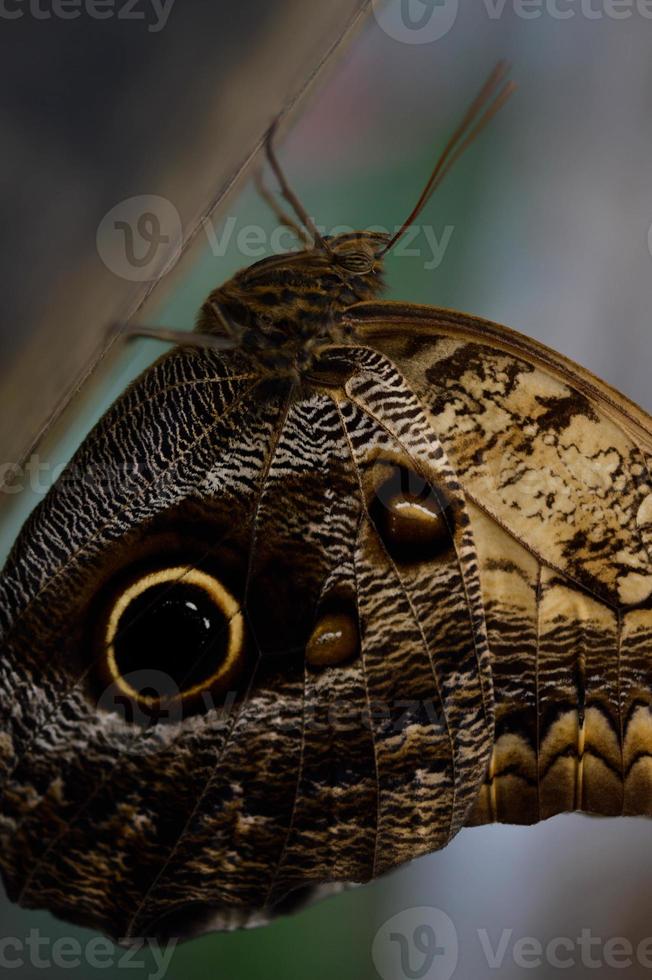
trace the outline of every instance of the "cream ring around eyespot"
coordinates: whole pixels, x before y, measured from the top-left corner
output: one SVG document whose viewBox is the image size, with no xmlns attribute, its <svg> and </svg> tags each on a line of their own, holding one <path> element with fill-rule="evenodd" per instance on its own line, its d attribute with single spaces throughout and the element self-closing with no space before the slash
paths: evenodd
<svg viewBox="0 0 652 980">
<path fill-rule="evenodd" d="M 149 696 L 144 697 L 126 682 L 121 674 L 116 660 L 114 643 L 121 617 L 135 599 L 154 586 L 174 582 L 196 586 L 208 594 L 224 615 L 228 623 L 229 639 L 226 656 L 218 669 L 204 681 L 182 692 L 172 700 L 186 700 L 211 687 L 233 671 L 244 646 L 244 619 L 238 603 L 217 579 L 198 569 L 189 569 L 184 566 L 175 566 L 145 575 L 123 592 L 113 607 L 105 632 L 106 663 L 111 679 L 122 692 L 143 704 L 154 705 L 160 700 Z"/>
</svg>

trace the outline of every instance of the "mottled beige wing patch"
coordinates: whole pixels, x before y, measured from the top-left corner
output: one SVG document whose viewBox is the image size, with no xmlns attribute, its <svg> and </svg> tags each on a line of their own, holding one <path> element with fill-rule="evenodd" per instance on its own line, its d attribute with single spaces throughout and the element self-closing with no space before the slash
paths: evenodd
<svg viewBox="0 0 652 980">
<path fill-rule="evenodd" d="M 385 316 L 392 315 L 392 327 L 383 326 L 383 304 L 358 307 L 351 319 L 372 344 L 387 354 L 417 391 L 433 420 L 432 424 L 464 486 L 465 493 L 545 563 L 617 606 L 639 605 L 652 597 L 652 487 L 645 453 L 652 443 L 652 424 L 643 411 L 554 352 L 499 326 L 445 311 L 389 304 Z"/>
</svg>

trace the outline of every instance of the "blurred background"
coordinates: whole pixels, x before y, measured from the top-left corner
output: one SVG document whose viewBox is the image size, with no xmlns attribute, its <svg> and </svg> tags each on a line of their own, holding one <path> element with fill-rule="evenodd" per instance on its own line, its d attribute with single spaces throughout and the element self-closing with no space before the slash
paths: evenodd
<svg viewBox="0 0 652 980">
<path fill-rule="evenodd" d="M 2 24 L 3 221 L 0 225 L 4 319 L 0 336 L 3 494 L 0 535 L 3 554 L 52 475 L 123 386 L 164 348 L 152 342 L 133 342 L 98 361 L 108 321 L 136 314 L 146 322 L 189 328 L 208 289 L 288 240 L 275 238 L 276 223 L 250 185 L 260 138 L 275 115 L 287 109 L 279 150 L 295 189 L 316 221 L 331 233 L 340 226 L 392 228 L 407 215 L 447 136 L 488 71 L 500 57 L 511 61 L 519 92 L 455 169 L 429 206 L 411 254 L 395 254 L 388 261 L 390 297 L 459 308 L 513 326 L 576 359 L 650 410 L 652 239 L 652 6 L 641 0 L 531 0 L 527 3 L 492 0 L 392 0 L 388 3 L 334 3 L 328 12 L 295 3 L 214 4 L 209 14 L 197 3 L 173 4 L 165 23 L 143 4 L 148 21 L 111 20 L 43 18 L 15 0 L 22 16 Z M 573 976 L 647 976 L 652 962 L 652 853 L 652 823 L 640 820 L 601 820 L 572 815 L 531 828 L 495 827 L 463 831 L 445 851 L 261 931 L 207 937 L 177 948 L 167 976 L 238 980 L 459 978 L 557 977 L 563 968 Z M 0 935 L 92 938 L 91 933 L 3 904 Z M 35 489 L 9 466 L 26 457 L 39 433 L 40 486 Z M 414 944 L 417 929 L 431 922 L 446 952 L 432 958 Z M 119 976 L 118 960 L 110 969 L 52 967 L 53 975 Z M 406 937 L 407 960 L 400 963 L 384 922 Z M 362 8 L 368 8 L 330 60 L 328 51 Z M 184 235 L 194 236 L 181 262 L 164 274 Z M 13 972 L 20 980 L 43 972 L 28 961 Z M 137 976 L 156 975 L 152 958 L 143 956 Z M 64 413 L 42 434 L 48 415 L 66 404 Z M 202 223 L 209 201 L 221 198 L 211 220 Z M 546 943 L 561 938 L 565 943 L 546 954 Z M 324 60 L 326 68 L 308 85 L 312 72 Z"/>
</svg>

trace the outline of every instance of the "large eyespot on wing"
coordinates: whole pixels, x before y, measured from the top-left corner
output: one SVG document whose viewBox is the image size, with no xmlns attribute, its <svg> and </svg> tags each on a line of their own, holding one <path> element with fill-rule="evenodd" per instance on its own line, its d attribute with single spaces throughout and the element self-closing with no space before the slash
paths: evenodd
<svg viewBox="0 0 652 980">
<path fill-rule="evenodd" d="M 79 449 L 66 471 L 25 525 L 0 578 L 4 677 L 13 681 L 15 696 L 2 696 L 2 718 L 6 736 L 0 761 L 10 767 L 12 755 L 19 757 L 40 727 L 46 725 L 51 707 L 74 681 L 80 660 L 69 653 L 81 648 L 82 611 L 92 599 L 121 542 L 129 542 L 133 533 L 183 500 L 211 495 L 217 470 L 223 499 L 232 503 L 234 519 L 255 482 L 259 463 L 279 412 L 279 401 L 257 399 L 255 378 L 239 364 L 209 352 L 176 351 L 156 363 L 105 415 Z M 35 675 L 45 695 L 41 699 L 30 693 L 29 710 L 20 708 L 22 684 L 28 694 Z M 253 448 L 244 454 L 239 436 Z M 224 458 L 218 463 L 216 441 Z"/>
<path fill-rule="evenodd" d="M 251 655 L 247 648 L 246 628 L 241 603 L 217 574 L 189 564 L 158 567 L 144 571 L 109 595 L 95 615 L 91 656 L 96 663 L 95 680 L 99 690 L 99 705 L 110 710 L 128 699 L 150 724 L 156 713 L 175 717 L 206 710 L 228 691 L 237 690 Z"/>
</svg>

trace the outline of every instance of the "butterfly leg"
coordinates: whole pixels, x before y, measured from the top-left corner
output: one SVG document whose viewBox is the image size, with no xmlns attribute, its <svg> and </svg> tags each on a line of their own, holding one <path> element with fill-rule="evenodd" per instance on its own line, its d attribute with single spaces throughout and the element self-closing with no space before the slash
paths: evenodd
<svg viewBox="0 0 652 980">
<path fill-rule="evenodd" d="M 123 341 L 138 338 L 149 338 L 180 346 L 206 348 L 210 348 L 218 350 L 232 350 L 239 346 L 238 340 L 233 336 L 227 337 L 201 332 L 194 332 L 171 328 L 133 324 L 128 325 L 120 324 L 114 324 L 110 329 L 109 334 L 110 338 L 118 338 Z"/>
</svg>

